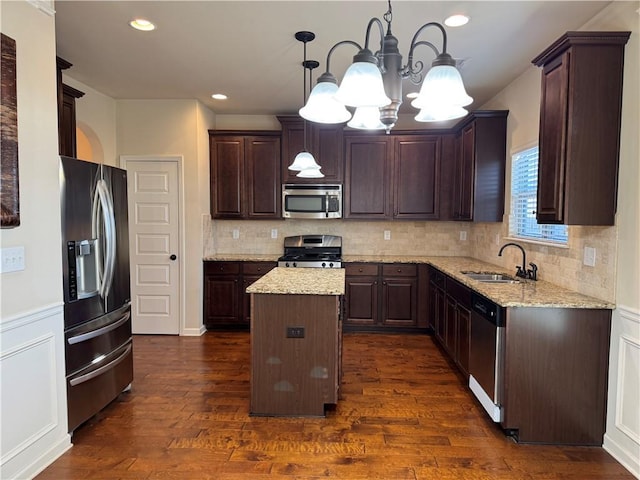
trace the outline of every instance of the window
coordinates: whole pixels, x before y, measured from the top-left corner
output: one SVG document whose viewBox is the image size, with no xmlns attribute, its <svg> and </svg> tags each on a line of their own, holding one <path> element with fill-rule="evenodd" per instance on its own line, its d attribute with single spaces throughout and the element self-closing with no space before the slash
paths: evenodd
<svg viewBox="0 0 640 480">
<path fill-rule="evenodd" d="M 515 237 L 526 239 L 559 243 L 566 244 L 568 240 L 568 230 L 566 225 L 537 224 L 535 212 L 537 205 L 538 145 L 518 151 L 512 155 L 511 196 L 511 211 L 509 219 L 509 235 Z"/>
</svg>

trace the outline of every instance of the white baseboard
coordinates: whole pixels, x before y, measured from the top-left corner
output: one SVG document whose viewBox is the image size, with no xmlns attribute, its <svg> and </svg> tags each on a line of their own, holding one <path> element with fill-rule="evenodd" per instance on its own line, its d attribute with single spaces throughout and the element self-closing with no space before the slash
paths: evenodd
<svg viewBox="0 0 640 480">
<path fill-rule="evenodd" d="M 205 326 L 203 325 L 198 328 L 186 328 L 181 331 L 180 335 L 183 336 L 201 336 L 207 331 Z"/>
<path fill-rule="evenodd" d="M 637 478 L 640 479 L 640 459 L 637 452 L 634 454 L 628 451 L 615 441 L 612 437 L 607 434 L 604 437 L 603 449 L 613 456 L 613 457 Z"/>
<path fill-rule="evenodd" d="M 67 434 L 65 438 L 61 439 L 58 443 L 52 446 L 49 451 L 45 452 L 41 457 L 35 460 L 23 470 L 14 477 L 15 480 L 23 480 L 32 479 L 44 470 L 58 458 L 73 446 L 71 442 L 71 436 Z"/>
</svg>

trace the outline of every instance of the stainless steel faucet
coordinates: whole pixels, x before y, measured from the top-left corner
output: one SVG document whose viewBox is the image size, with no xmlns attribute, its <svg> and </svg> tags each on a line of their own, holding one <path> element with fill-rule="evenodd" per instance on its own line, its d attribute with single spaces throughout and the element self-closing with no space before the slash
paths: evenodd
<svg viewBox="0 0 640 480">
<path fill-rule="evenodd" d="M 511 246 L 517 247 L 521 250 L 522 254 L 522 266 L 516 266 L 517 270 L 515 276 L 520 278 L 533 280 L 536 281 L 537 279 L 537 272 L 538 268 L 536 264 L 530 262 L 531 269 L 527 269 L 526 256 L 525 250 L 521 245 L 514 243 L 510 242 L 505 244 L 501 247 L 499 251 L 498 256 L 502 256 L 503 251 L 506 247 Z"/>
</svg>

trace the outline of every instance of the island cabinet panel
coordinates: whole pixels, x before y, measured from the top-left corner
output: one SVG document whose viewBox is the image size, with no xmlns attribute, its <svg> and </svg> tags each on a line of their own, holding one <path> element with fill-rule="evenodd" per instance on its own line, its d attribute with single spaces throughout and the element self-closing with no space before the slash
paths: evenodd
<svg viewBox="0 0 640 480">
<path fill-rule="evenodd" d="M 257 219 L 273 219 L 281 217 L 280 205 L 281 201 L 280 170 L 280 141 L 279 132 L 263 132 L 259 134 L 231 134 L 210 131 L 210 185 L 211 217 L 216 218 Z"/>
<path fill-rule="evenodd" d="M 281 174 L 283 183 L 301 183 L 312 184 L 343 183 L 343 124 L 321 124 L 306 122 L 306 143 L 307 149 L 314 157 L 316 161 L 321 167 L 321 171 L 325 176 L 321 178 L 301 178 L 296 176 L 298 172 L 287 169 L 297 154 L 304 150 L 304 144 L 305 126 L 302 118 L 298 116 L 277 116 L 282 126 L 282 151 Z"/>
<path fill-rule="evenodd" d="M 537 216 L 538 223 L 577 225 L 613 225 L 615 220 L 620 136 L 624 48 L 631 32 L 597 32 L 582 31 L 566 33 L 531 62 L 542 68 L 542 87 L 540 117 Z"/>
<path fill-rule="evenodd" d="M 427 270 L 413 264 L 348 263 L 345 267 L 346 272 L 345 314 L 344 329 L 350 331 L 383 331 L 391 329 L 408 330 L 427 330 Z"/>
<path fill-rule="evenodd" d="M 217 261 L 204 261 L 203 281 L 204 285 L 203 306 L 203 315 L 205 327 L 209 329 L 218 329 L 229 330 L 233 329 L 244 330 L 250 329 L 250 296 L 245 293 L 246 288 L 272 269 L 276 267 L 276 262 L 239 262 Z"/>
<path fill-rule="evenodd" d="M 504 412 L 503 428 L 513 430 L 519 442 L 602 446 L 605 428 L 611 310 L 554 308 L 507 308 L 505 351 Z"/>
<path fill-rule="evenodd" d="M 326 405 L 337 404 L 339 395 L 341 338 L 340 331 L 340 297 L 325 295 L 254 294 L 252 295 L 251 390 L 250 414 L 274 416 L 324 416 Z M 291 329 L 296 329 L 297 335 L 291 335 Z"/>
</svg>

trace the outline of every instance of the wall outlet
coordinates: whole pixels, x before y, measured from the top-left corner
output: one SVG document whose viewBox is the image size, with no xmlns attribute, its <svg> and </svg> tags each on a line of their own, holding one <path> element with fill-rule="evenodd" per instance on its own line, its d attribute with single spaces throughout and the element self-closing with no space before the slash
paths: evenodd
<svg viewBox="0 0 640 480">
<path fill-rule="evenodd" d="M 592 247 L 589 247 L 585 246 L 584 248 L 583 261 L 584 265 L 594 267 L 596 262 L 596 249 Z"/>
<path fill-rule="evenodd" d="M 286 330 L 286 337 L 289 338 L 304 338 L 305 336 L 305 327 L 301 326 L 296 326 L 298 327 L 287 327 Z"/>
<path fill-rule="evenodd" d="M 391 238 L 391 234 L 390 230 L 384 230 L 384 240 L 390 240 Z"/>
<path fill-rule="evenodd" d="M 467 239 L 467 231 L 460 231 L 459 233 L 459 237 L 461 241 L 466 241 Z"/>
<path fill-rule="evenodd" d="M 275 229 L 271 229 L 271 238 L 273 239 L 277 239 L 278 237 L 278 230 L 274 228 Z"/>
<path fill-rule="evenodd" d="M 1 250 L 1 263 L 0 267 L 2 273 L 5 273 L 17 271 L 21 271 L 25 269 L 25 260 L 24 247 L 20 246 L 19 247 L 3 248 Z"/>
<path fill-rule="evenodd" d="M 233 229 L 232 234 L 233 239 L 239 239 L 240 233 L 239 234 L 239 229 L 235 228 L 237 229 Z"/>
</svg>

